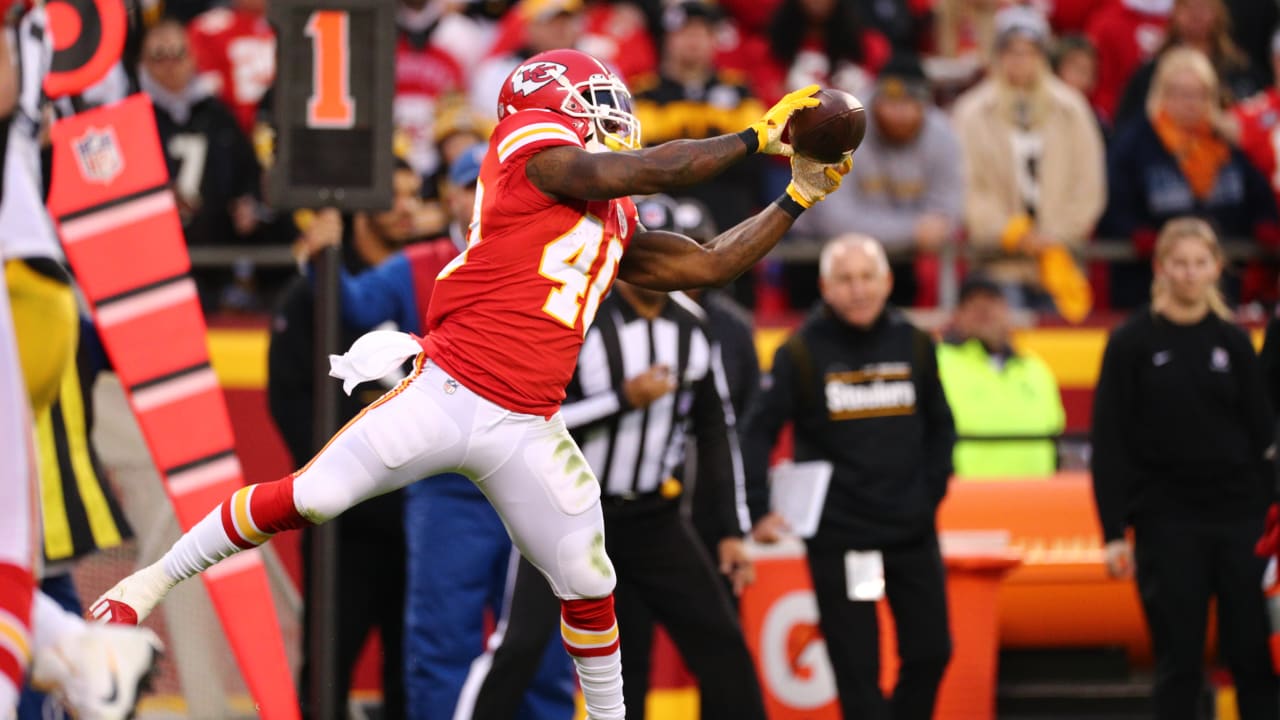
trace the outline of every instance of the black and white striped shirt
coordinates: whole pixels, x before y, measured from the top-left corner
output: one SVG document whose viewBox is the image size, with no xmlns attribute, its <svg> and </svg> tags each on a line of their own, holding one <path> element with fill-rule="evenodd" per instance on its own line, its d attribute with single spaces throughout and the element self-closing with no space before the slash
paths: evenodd
<svg viewBox="0 0 1280 720">
<path fill-rule="evenodd" d="M 726 526 L 746 532 L 751 526 L 745 500 L 744 473 L 736 435 L 734 414 L 717 345 L 708 338 L 703 310 L 684 294 L 674 292 L 658 316 L 652 320 L 641 317 L 617 291 L 604 301 L 587 335 L 561 413 L 567 425 L 601 483 L 604 496 L 623 497 L 657 492 L 665 479 L 678 475 L 684 461 L 686 435 L 692 433 L 697 440 L 698 479 L 723 489 Z M 643 408 L 630 408 L 623 390 L 625 381 L 657 364 L 667 365 L 678 380 L 678 388 Z"/>
</svg>

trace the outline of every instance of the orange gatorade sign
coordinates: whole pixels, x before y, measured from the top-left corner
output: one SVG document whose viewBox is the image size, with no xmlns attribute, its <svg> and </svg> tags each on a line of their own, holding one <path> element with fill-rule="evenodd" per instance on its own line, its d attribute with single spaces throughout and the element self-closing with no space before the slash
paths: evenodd
<svg viewBox="0 0 1280 720">
<path fill-rule="evenodd" d="M 740 610 L 748 648 L 755 660 L 769 718 L 792 718 L 808 720 L 840 720 L 841 715 L 836 699 L 835 681 L 818 621 L 818 610 L 802 548 L 789 552 L 767 552 L 756 559 L 758 580 L 742 594 Z"/>
<path fill-rule="evenodd" d="M 1061 473 L 1053 477 L 987 482 L 953 480 L 937 517 L 947 576 L 947 589 L 954 653 L 939 694 L 936 718 L 972 720 L 994 717 L 997 650 L 1002 648 L 1066 648 L 1123 646 L 1136 664 L 1150 661 L 1150 650 L 1137 593 L 1132 583 L 1108 578 L 1102 561 L 1101 536 L 1087 473 Z M 802 545 L 793 541 L 775 546 L 757 546 L 757 580 L 742 595 L 741 610 L 745 638 L 756 662 L 767 707 L 772 720 L 835 720 L 840 717 L 835 688 Z M 896 671 L 892 622 L 884 602 L 879 604 L 882 687 L 892 688 Z M 965 546 L 964 538 L 999 537 L 1001 549 Z"/>
</svg>

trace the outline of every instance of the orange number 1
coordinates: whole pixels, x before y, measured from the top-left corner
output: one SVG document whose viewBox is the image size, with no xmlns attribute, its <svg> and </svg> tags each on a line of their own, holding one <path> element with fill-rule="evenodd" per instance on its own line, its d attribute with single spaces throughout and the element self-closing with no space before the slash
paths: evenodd
<svg viewBox="0 0 1280 720">
<path fill-rule="evenodd" d="M 337 10 L 316 10 L 310 16 L 304 31 L 312 40 L 312 63 L 313 67 L 312 94 L 307 101 L 307 126 L 316 128 L 344 129 L 353 127 L 355 119 L 355 102 L 350 93 L 350 76 L 349 12 Z"/>
</svg>

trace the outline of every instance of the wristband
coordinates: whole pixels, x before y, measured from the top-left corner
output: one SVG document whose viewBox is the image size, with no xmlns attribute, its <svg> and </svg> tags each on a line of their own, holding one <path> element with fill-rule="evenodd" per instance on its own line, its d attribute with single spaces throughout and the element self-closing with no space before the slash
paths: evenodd
<svg viewBox="0 0 1280 720">
<path fill-rule="evenodd" d="M 748 154 L 756 154 L 759 150 L 759 135 L 756 130 L 749 128 L 738 133 L 738 137 L 743 141 L 747 148 Z"/>
<path fill-rule="evenodd" d="M 773 203 L 776 205 L 790 216 L 794 221 L 806 208 L 785 192 Z"/>
</svg>

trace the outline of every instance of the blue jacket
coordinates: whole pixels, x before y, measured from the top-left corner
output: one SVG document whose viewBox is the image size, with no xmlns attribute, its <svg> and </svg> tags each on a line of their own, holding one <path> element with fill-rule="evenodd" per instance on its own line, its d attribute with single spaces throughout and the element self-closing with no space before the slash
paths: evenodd
<svg viewBox="0 0 1280 720">
<path fill-rule="evenodd" d="M 387 321 L 393 321 L 401 330 L 420 335 L 425 331 L 428 306 L 436 276 L 458 252 L 449 239 L 442 239 L 412 245 L 376 266 L 354 275 L 343 269 L 340 276 L 342 320 L 356 332 L 368 331 Z"/>
<path fill-rule="evenodd" d="M 1194 195 L 1176 160 L 1163 145 L 1149 119 L 1145 115 L 1135 119 L 1120 130 L 1111 145 L 1108 160 L 1108 206 L 1099 227 L 1099 237 L 1129 240 L 1143 234 L 1157 233 L 1166 221 L 1178 216 L 1191 215 L 1207 220 L 1225 237 L 1252 237 L 1260 225 L 1274 225 L 1278 219 L 1275 200 L 1268 182 L 1237 148 L 1232 147 L 1229 161 L 1220 171 L 1213 191 L 1207 199 L 1201 200 Z"/>
</svg>

